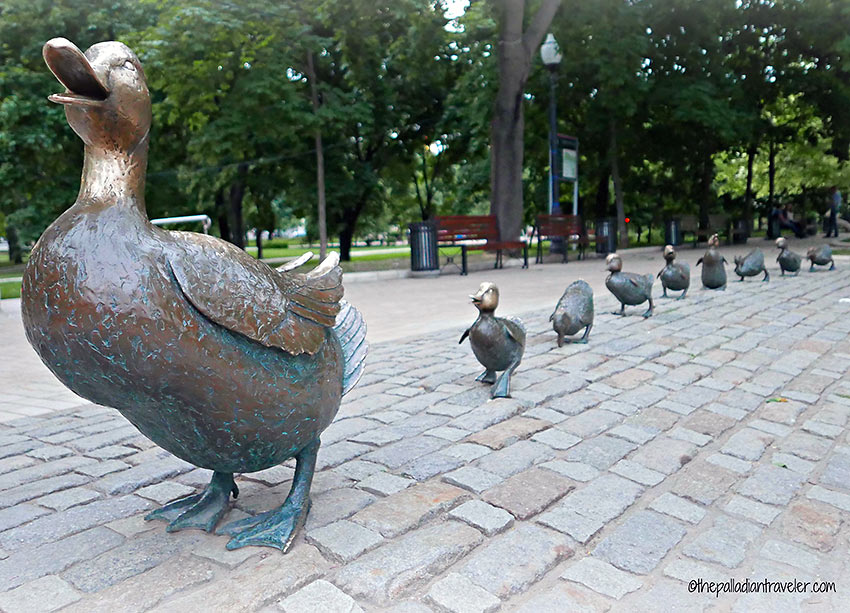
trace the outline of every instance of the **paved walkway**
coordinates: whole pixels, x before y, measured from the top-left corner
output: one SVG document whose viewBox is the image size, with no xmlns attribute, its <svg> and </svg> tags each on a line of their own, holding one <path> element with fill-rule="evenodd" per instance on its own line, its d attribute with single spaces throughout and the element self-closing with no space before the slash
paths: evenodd
<svg viewBox="0 0 850 613">
<path fill-rule="evenodd" d="M 685 301 L 658 301 L 655 318 L 609 316 L 616 304 L 581 267 L 601 267 L 599 260 L 441 279 L 426 306 L 402 283 L 375 284 L 368 298 L 351 295 L 369 288 L 353 284 L 348 296 L 369 315 L 398 287 L 398 300 L 409 305 L 423 332 L 407 339 L 381 342 L 411 324 L 374 319 L 368 372 L 324 435 L 308 528 L 285 557 L 264 547 L 225 551 L 226 538 L 194 531 L 166 534 L 162 523 L 144 523 L 143 512 L 204 485 L 209 476 L 157 449 L 113 410 L 84 404 L 0 424 L 0 609 L 7 611 L 385 611 L 419 613 L 430 611 L 717 610 L 843 610 L 850 594 L 850 443 L 846 428 L 850 412 L 850 302 L 850 274 L 844 261 L 835 272 L 801 273 L 799 277 L 732 283 L 726 292 L 693 291 Z M 531 304 L 548 306 L 522 314 L 530 331 L 526 358 L 513 380 L 514 399 L 489 401 L 487 388 L 472 381 L 479 370 L 468 346 L 456 340 L 475 314 L 463 298 L 486 278 L 501 284 L 506 314 Z M 597 320 L 588 345 L 557 348 L 547 320 L 553 300 L 578 273 L 596 287 Z M 241 495 L 226 520 L 276 507 L 288 492 L 291 465 L 239 477 Z M 39 372 L 25 346 L 12 309 L 4 303 L 1 321 L 4 385 L 9 390 L 8 372 Z M 808 591 L 788 594 L 691 593 L 690 581 L 729 581 L 808 582 Z M 427 333 L 437 309 L 447 314 L 442 331 Z M 533 274 L 538 281 L 531 298 L 516 293 Z M 813 593 L 815 582 L 835 582 L 834 593 Z M 57 392 L 45 374 L 38 375 L 46 393 Z M 637 256 L 626 261 L 627 270 L 644 266 Z M 35 386 L 21 378 L 14 382 L 17 391 Z M 657 252 L 644 265 L 658 270 Z"/>
</svg>

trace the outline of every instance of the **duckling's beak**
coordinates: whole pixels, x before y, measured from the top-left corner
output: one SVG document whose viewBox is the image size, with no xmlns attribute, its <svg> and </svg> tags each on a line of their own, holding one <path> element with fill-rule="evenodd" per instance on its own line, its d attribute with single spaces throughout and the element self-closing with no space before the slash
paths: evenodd
<svg viewBox="0 0 850 613">
<path fill-rule="evenodd" d="M 477 304 L 481 303 L 482 299 L 481 295 L 475 294 L 477 295 L 469 295 L 469 297 L 473 303 Z"/>
<path fill-rule="evenodd" d="M 97 105 L 104 101 L 109 96 L 109 91 L 97 76 L 90 62 L 80 50 L 75 45 L 65 38 L 53 38 L 43 46 L 43 57 L 50 70 L 67 89 L 65 93 L 51 95 L 47 99 L 60 104 Z"/>
</svg>

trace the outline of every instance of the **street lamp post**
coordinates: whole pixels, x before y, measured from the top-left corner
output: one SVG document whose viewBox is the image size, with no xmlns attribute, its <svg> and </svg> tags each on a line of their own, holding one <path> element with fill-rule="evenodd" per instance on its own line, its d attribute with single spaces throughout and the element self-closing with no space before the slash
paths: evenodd
<svg viewBox="0 0 850 613">
<path fill-rule="evenodd" d="M 549 214 L 560 214 L 559 189 L 555 168 L 558 159 L 557 112 L 556 90 L 557 80 L 557 73 L 562 57 L 558 44 L 553 34 L 549 33 L 540 48 L 540 53 L 543 63 L 549 71 L 550 77 L 549 122 Z M 563 253 L 564 247 L 562 238 L 553 238 L 550 244 L 550 251 L 554 253 Z"/>
</svg>

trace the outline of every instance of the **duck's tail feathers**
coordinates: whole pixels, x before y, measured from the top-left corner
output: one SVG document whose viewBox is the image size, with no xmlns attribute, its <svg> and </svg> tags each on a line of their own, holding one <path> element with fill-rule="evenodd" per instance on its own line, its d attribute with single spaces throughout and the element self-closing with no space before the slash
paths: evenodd
<svg viewBox="0 0 850 613">
<path fill-rule="evenodd" d="M 333 329 L 342 347 L 344 359 L 343 390 L 343 395 L 350 391 L 356 384 L 362 375 L 368 350 L 368 344 L 366 340 L 366 325 L 360 312 L 344 299 L 340 304 L 341 309 L 336 319 L 336 323 Z"/>
</svg>

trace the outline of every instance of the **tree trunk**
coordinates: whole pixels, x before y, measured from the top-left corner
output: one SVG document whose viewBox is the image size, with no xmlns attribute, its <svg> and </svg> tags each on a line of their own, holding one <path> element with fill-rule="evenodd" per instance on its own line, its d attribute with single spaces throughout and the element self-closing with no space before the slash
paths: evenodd
<svg viewBox="0 0 850 613">
<path fill-rule="evenodd" d="M 238 172 L 239 178 L 231 185 L 229 195 L 229 219 L 231 226 L 231 242 L 244 250 L 245 245 L 245 232 L 243 218 L 242 203 L 244 198 L 245 190 L 244 180 L 242 178 L 244 175 L 244 166 L 240 165 Z"/>
<path fill-rule="evenodd" d="M 22 251 L 18 234 L 16 229 L 12 224 L 7 224 L 6 229 L 6 236 L 8 244 L 8 251 L 10 262 L 17 264 L 22 264 Z"/>
<path fill-rule="evenodd" d="M 257 256 L 258 260 L 263 258 L 262 231 L 262 229 L 256 229 L 256 236 Z"/>
<path fill-rule="evenodd" d="M 353 232 L 354 228 L 353 224 L 345 223 L 340 231 L 340 259 L 343 261 L 351 261 L 351 250 L 353 239 Z"/>
<path fill-rule="evenodd" d="M 747 226 L 747 232 L 750 236 L 753 231 L 753 198 L 752 187 L 754 160 L 757 152 L 757 148 L 751 145 L 748 149 L 747 172 L 744 214 Z"/>
<path fill-rule="evenodd" d="M 774 140 L 772 138 L 769 144 L 769 191 L 768 204 L 771 210 L 774 208 L 775 204 L 774 200 L 775 192 L 775 162 L 776 148 Z"/>
<path fill-rule="evenodd" d="M 521 234 L 523 218 L 523 189 L 522 184 L 524 137 L 523 94 L 532 59 L 537 51 L 561 0 L 545 0 L 535 14 L 527 30 L 523 34 L 523 20 L 525 0 L 500 0 L 499 81 L 499 89 L 496 97 L 491 125 L 491 214 L 497 216 L 501 240 L 517 240 Z"/>
<path fill-rule="evenodd" d="M 629 241 L 627 226 L 625 220 L 624 203 L 618 162 L 617 131 L 615 121 L 612 119 L 610 123 L 610 160 L 611 174 L 615 192 L 616 212 L 619 238 L 618 239 L 618 246 L 622 248 L 628 247 Z"/>
<path fill-rule="evenodd" d="M 700 181 L 699 218 L 700 229 L 704 230 L 708 228 L 709 224 L 709 210 L 711 205 L 712 195 L 712 186 L 714 175 L 714 165 L 711 152 L 706 152 L 702 165 L 702 175 Z"/>
<path fill-rule="evenodd" d="M 230 226 L 227 208 L 225 206 L 223 188 L 222 190 L 217 191 L 215 197 L 215 209 L 219 227 L 220 235 L 222 239 L 231 242 Z"/>
<path fill-rule="evenodd" d="M 317 211 L 317 221 L 320 245 L 320 261 L 326 257 L 328 243 L 326 214 L 325 172 L 324 165 L 323 146 L 321 128 L 317 125 L 314 136 L 316 152 L 317 176 L 317 196 L 318 200 Z M 314 114 L 318 114 L 320 104 L 313 56 L 313 52 L 307 52 L 307 74 L 310 84 L 311 100 Z"/>
<path fill-rule="evenodd" d="M 595 214 L 597 220 L 608 216 L 608 210 L 610 198 L 610 173 L 607 167 L 600 173 L 596 194 L 595 205 Z"/>
</svg>

